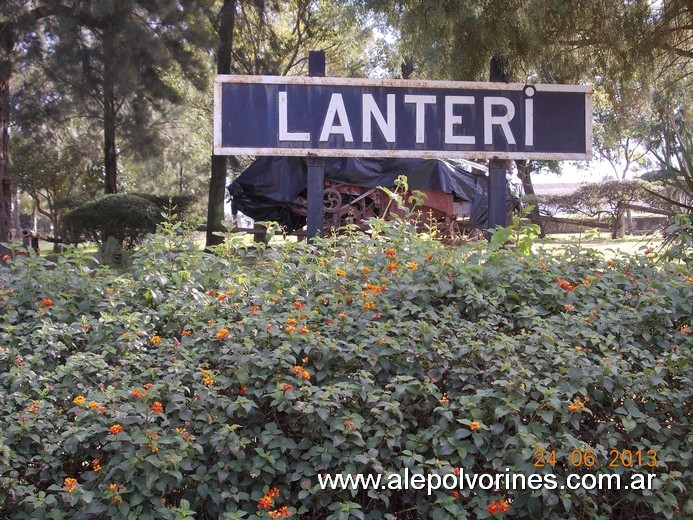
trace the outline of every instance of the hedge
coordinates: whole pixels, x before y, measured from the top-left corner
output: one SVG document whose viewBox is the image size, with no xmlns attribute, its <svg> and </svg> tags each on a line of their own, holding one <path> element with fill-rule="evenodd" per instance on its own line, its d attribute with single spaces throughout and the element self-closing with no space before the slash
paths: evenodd
<svg viewBox="0 0 693 520">
<path fill-rule="evenodd" d="M 145 238 L 147 234 L 153 233 L 162 219 L 160 209 L 156 203 L 136 195 L 126 194 L 109 194 L 84 204 L 66 214 L 63 219 L 62 234 L 65 241 L 72 243 L 77 243 L 88 241 L 103 245 L 109 237 L 113 237 L 127 249 L 131 249 Z"/>
<path fill-rule="evenodd" d="M 692 431 L 690 425 L 693 274 L 686 266 L 658 262 L 646 254 L 606 259 L 598 252 L 574 248 L 555 254 L 527 254 L 479 245 L 447 248 L 402 224 L 374 221 L 369 234 L 346 235 L 246 252 L 231 241 L 214 256 L 194 251 L 194 244 L 173 228 L 151 237 L 133 257 L 132 269 L 123 275 L 90 264 L 76 252 L 68 252 L 52 263 L 37 256 L 12 259 L 0 271 L 0 516 L 11 518 L 273 518 L 330 519 L 503 518 L 684 518 L 693 515 L 689 492 Z M 444 475 L 457 472 L 468 474 L 552 474 L 561 485 L 570 473 L 652 474 L 652 490 L 525 489 L 395 490 L 322 490 L 318 481 L 323 474 Z M 614 450 L 642 454 L 608 468 Z"/>
</svg>

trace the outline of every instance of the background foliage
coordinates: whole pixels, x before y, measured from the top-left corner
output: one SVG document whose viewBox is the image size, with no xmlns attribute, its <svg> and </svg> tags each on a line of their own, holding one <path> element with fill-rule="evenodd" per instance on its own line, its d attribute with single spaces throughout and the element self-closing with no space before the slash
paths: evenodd
<svg viewBox="0 0 693 520">
<path fill-rule="evenodd" d="M 557 255 L 527 254 L 487 246 L 450 248 L 412 232 L 408 225 L 375 221 L 370 233 L 249 251 L 229 239 L 216 256 L 200 254 L 178 225 L 167 224 L 134 255 L 129 273 L 115 274 L 72 251 L 51 262 L 37 256 L 17 257 L 0 271 L 0 515 L 12 518 L 268 518 L 284 507 L 297 518 L 490 518 L 489 503 L 510 500 L 509 517 L 556 518 L 681 518 L 693 515 L 689 492 L 692 430 L 690 425 L 693 274 L 684 264 L 656 263 L 650 254 L 606 260 L 598 253 L 574 248 Z M 460 467 L 474 473 L 535 472 L 533 454 L 536 449 L 557 450 L 558 466 L 546 469 L 561 478 L 588 469 L 563 467 L 573 450 L 592 450 L 603 467 L 611 449 L 657 450 L 657 467 L 599 468 L 628 475 L 637 472 L 655 472 L 654 490 L 498 491 L 448 491 L 321 491 L 316 477 L 321 473 L 449 473 Z"/>
</svg>

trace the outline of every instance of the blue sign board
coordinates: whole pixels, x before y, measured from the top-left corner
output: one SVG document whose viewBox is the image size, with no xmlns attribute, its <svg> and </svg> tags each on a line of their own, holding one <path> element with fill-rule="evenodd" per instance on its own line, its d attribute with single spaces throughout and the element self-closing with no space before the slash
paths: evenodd
<svg viewBox="0 0 693 520">
<path fill-rule="evenodd" d="M 581 86 L 497 83 L 443 82 L 430 81 L 221 75 L 215 81 L 215 154 L 386 157 L 437 157 L 477 159 L 591 159 L 592 127 L 591 87 Z"/>
</svg>

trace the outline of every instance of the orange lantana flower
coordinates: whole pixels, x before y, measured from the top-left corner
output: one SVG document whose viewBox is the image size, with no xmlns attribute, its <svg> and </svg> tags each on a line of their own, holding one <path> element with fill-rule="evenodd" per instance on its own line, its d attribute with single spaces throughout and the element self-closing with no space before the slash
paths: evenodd
<svg viewBox="0 0 693 520">
<path fill-rule="evenodd" d="M 310 380 L 310 376 L 309 372 L 302 367 L 297 365 L 292 368 L 292 372 L 297 376 L 307 380 Z"/>
<path fill-rule="evenodd" d="M 276 510 L 268 511 L 268 515 L 272 518 L 288 518 L 292 516 L 292 514 L 288 508 L 287 506 L 282 506 L 282 507 Z"/>
<path fill-rule="evenodd" d="M 567 291 L 572 292 L 574 288 L 572 284 L 569 282 L 565 280 L 559 280 L 557 283 L 560 287 Z"/>
<path fill-rule="evenodd" d="M 509 508 L 509 504 L 505 499 L 489 503 L 487 509 L 490 513 L 495 514 L 501 512 L 507 512 Z"/>
<path fill-rule="evenodd" d="M 72 493 L 76 491 L 78 484 L 77 480 L 73 478 L 65 478 L 64 481 L 64 490 L 67 492 Z"/>
<path fill-rule="evenodd" d="M 578 399 L 575 399 L 573 403 L 568 406 L 569 411 L 572 413 L 578 413 L 582 410 L 581 409 L 585 407 L 585 403 Z"/>
<path fill-rule="evenodd" d="M 263 509 L 268 509 L 272 506 L 274 501 L 273 501 L 272 497 L 266 495 L 259 499 L 258 504 L 258 508 Z"/>
</svg>

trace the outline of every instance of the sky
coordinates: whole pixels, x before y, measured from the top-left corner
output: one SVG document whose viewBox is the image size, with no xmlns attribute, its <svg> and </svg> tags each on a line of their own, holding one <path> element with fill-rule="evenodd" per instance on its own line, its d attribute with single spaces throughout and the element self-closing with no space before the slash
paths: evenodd
<svg viewBox="0 0 693 520">
<path fill-rule="evenodd" d="M 535 184 L 540 183 L 561 183 L 590 182 L 598 182 L 607 178 L 615 179 L 615 175 L 612 168 L 608 163 L 594 159 L 584 164 L 583 167 L 578 167 L 578 163 L 572 162 L 566 162 L 562 166 L 562 172 L 560 175 L 550 174 L 533 174 L 532 179 Z"/>
</svg>

